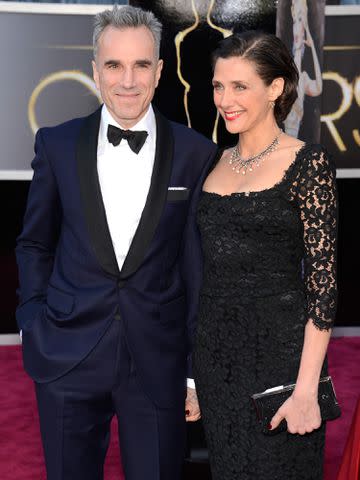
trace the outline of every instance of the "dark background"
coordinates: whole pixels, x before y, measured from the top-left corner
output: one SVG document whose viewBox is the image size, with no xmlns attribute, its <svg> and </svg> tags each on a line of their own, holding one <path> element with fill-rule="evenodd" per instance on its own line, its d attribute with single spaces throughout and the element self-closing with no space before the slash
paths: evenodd
<svg viewBox="0 0 360 480">
<path fill-rule="evenodd" d="M 360 325 L 357 303 L 359 293 L 360 249 L 359 204 L 360 178 L 339 178 L 338 182 L 339 198 L 339 229 L 338 262 L 339 302 L 336 326 L 351 326 Z M 17 278 L 14 250 L 16 237 L 20 233 L 29 185 L 28 181 L 14 181 L 2 180 L 0 184 L 1 233 L 0 240 L 0 333 L 15 333 L 17 329 L 15 318 Z M 186 78 L 192 82 L 190 115 L 193 127 L 211 138 L 213 121 L 216 115 L 211 98 L 211 70 L 209 62 L 210 53 L 222 37 L 221 33 L 211 28 L 202 18 L 198 29 L 188 35 L 182 45 L 183 70 Z M 183 102 L 183 88 L 176 74 L 176 62 L 173 39 L 175 34 L 192 23 L 192 17 L 176 18 L 166 7 L 166 1 L 143 1 L 130 2 L 145 7 L 150 6 L 166 25 L 165 29 L 163 54 L 166 64 L 161 83 L 154 102 L 169 118 L 186 123 Z M 260 26 L 267 31 L 275 32 L 275 14 L 274 3 L 258 0 L 258 6 L 262 6 L 259 15 L 245 14 L 242 6 L 233 12 L 234 31 L 241 28 L 256 28 Z M 354 54 L 324 50 L 324 71 L 337 70 L 351 82 L 355 80 L 358 70 L 359 60 L 354 61 Z M 358 127 L 358 113 L 359 107 L 353 98 L 351 109 L 339 122 L 339 127 L 348 147 L 348 154 L 353 160 L 353 166 L 360 167 L 359 148 L 351 139 L 351 131 Z M 347 43 L 356 43 L 356 29 L 346 27 L 344 17 L 337 20 L 333 17 L 328 17 L 325 30 L 325 45 Z M 336 86 L 324 81 L 323 112 L 329 112 L 339 101 L 339 91 L 333 91 Z M 326 125 L 322 124 L 322 141 L 338 161 L 338 166 L 344 167 L 342 155 L 328 133 Z M 223 28 L 231 27 L 227 12 L 221 8 L 222 2 L 218 2 L 219 8 L 213 12 L 213 22 Z M 220 124 L 219 131 L 219 145 L 233 143 Z M 339 24 L 346 38 L 339 37 Z M 33 154 L 29 150 L 29 161 Z M 358 16 L 352 19 L 358 22 Z"/>
</svg>

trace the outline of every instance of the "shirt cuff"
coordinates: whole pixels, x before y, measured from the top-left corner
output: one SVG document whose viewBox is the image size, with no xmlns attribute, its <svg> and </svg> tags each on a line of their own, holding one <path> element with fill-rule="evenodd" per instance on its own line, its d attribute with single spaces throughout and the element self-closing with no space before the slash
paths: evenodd
<svg viewBox="0 0 360 480">
<path fill-rule="evenodd" d="M 194 380 L 195 379 L 187 378 L 187 387 L 189 388 L 196 389 L 196 388 Z"/>
</svg>

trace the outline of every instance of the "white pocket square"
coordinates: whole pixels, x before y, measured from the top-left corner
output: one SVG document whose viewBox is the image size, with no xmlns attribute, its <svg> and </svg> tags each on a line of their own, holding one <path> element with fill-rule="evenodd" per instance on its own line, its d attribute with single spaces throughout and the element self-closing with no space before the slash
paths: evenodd
<svg viewBox="0 0 360 480">
<path fill-rule="evenodd" d="M 168 190 L 187 190 L 187 187 L 168 187 Z"/>
</svg>

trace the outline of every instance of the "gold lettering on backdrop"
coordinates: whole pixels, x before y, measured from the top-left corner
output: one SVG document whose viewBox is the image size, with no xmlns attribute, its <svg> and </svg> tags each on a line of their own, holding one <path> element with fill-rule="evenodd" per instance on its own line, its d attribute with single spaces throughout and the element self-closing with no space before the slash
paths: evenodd
<svg viewBox="0 0 360 480">
<path fill-rule="evenodd" d="M 360 76 L 356 78 L 354 84 L 354 95 L 358 106 L 360 107 Z M 355 141 L 358 146 L 360 146 L 360 134 L 359 129 L 354 129 L 353 132 L 353 136 Z"/>
<path fill-rule="evenodd" d="M 30 97 L 28 107 L 28 119 L 32 130 L 35 135 L 39 127 L 37 122 L 36 113 L 36 103 L 41 92 L 48 86 L 54 83 L 62 81 L 67 81 L 69 80 L 78 82 L 83 85 L 93 94 L 97 97 L 101 104 L 101 98 L 93 80 L 87 75 L 80 71 L 74 70 L 63 70 L 51 74 L 42 79 L 33 91 Z"/>
<path fill-rule="evenodd" d="M 356 101 L 359 107 L 360 107 L 360 76 L 359 76 L 355 79 L 354 86 L 354 93 Z"/>
<path fill-rule="evenodd" d="M 353 132 L 353 137 L 357 145 L 360 147 L 360 134 L 358 129 L 354 129 Z"/>
<path fill-rule="evenodd" d="M 322 76 L 324 81 L 333 81 L 339 85 L 341 89 L 342 93 L 342 99 L 340 105 L 336 111 L 325 115 L 321 115 L 321 121 L 326 124 L 332 136 L 340 151 L 346 151 L 347 149 L 341 137 L 339 132 L 336 127 L 334 122 L 339 119 L 350 109 L 352 101 L 353 95 L 353 91 L 351 83 L 349 83 L 347 79 L 343 77 L 337 72 L 324 72 Z"/>
</svg>

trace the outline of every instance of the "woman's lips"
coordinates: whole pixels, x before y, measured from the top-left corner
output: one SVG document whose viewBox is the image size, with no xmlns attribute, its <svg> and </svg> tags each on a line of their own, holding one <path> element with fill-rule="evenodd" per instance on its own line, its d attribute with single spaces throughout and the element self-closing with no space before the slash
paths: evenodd
<svg viewBox="0 0 360 480">
<path fill-rule="evenodd" d="M 241 110 L 241 111 L 228 112 L 224 112 L 225 119 L 229 121 L 232 121 L 238 119 L 244 111 L 245 110 Z"/>
</svg>

